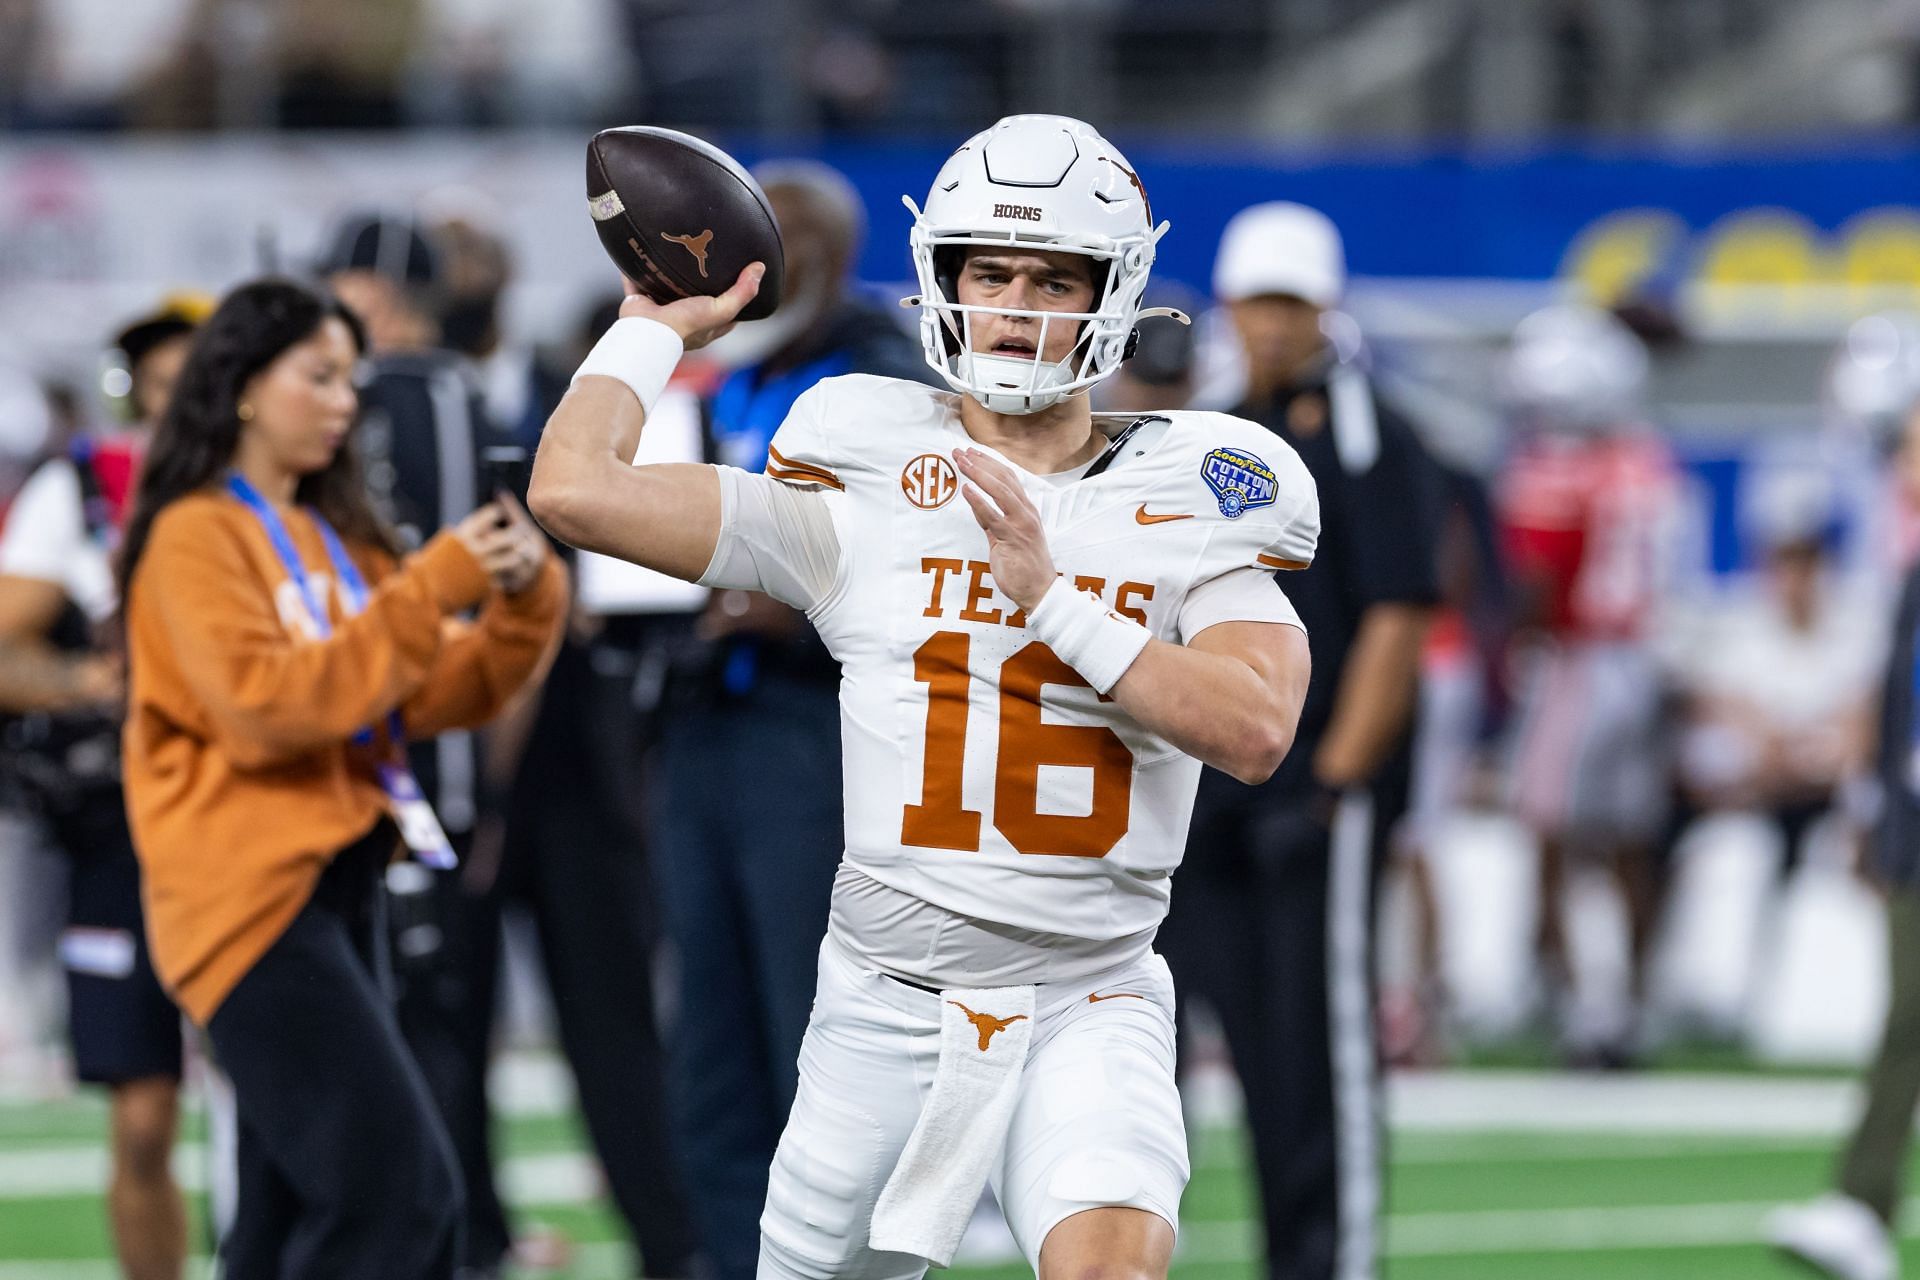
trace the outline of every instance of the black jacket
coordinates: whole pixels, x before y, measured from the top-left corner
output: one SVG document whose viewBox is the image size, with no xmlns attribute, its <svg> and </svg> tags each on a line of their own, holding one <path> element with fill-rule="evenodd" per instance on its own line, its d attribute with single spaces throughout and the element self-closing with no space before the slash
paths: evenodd
<svg viewBox="0 0 1920 1280">
<path fill-rule="evenodd" d="M 1307 629 L 1312 663 L 1311 678 L 1292 749 L 1271 780 L 1251 790 L 1211 768 L 1203 774 L 1199 799 L 1204 804 L 1235 804 L 1257 799 L 1286 803 L 1315 791 L 1310 762 L 1330 722 L 1348 654 L 1366 610 L 1376 604 L 1433 605 L 1439 597 L 1436 555 L 1444 513 L 1444 478 L 1407 420 L 1375 395 L 1357 368 L 1334 364 L 1326 374 L 1262 403 L 1243 405 L 1234 412 L 1264 426 L 1299 452 L 1318 489 L 1322 528 L 1313 563 L 1307 570 L 1279 572 L 1275 577 Z"/>
</svg>

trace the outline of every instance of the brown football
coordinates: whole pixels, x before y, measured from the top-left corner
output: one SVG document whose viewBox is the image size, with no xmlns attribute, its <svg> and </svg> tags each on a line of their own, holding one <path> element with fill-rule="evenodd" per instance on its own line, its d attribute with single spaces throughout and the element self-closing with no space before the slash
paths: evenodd
<svg viewBox="0 0 1920 1280">
<path fill-rule="evenodd" d="M 586 168 L 589 211 L 602 244 L 622 272 L 653 300 L 664 303 L 691 296 L 722 294 L 746 265 L 759 260 L 767 267 L 759 291 L 739 315 L 747 321 L 772 315 L 781 297 L 784 264 L 781 238 L 767 197 L 745 168 L 721 150 L 688 134 L 658 127 L 630 126 L 602 130 L 589 143 Z"/>
</svg>

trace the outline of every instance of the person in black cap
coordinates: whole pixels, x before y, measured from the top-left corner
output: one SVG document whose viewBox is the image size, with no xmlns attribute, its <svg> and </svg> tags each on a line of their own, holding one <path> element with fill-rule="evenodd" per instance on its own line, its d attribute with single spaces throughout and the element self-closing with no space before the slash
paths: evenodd
<svg viewBox="0 0 1920 1280">
<path fill-rule="evenodd" d="M 472 1160 L 470 1233 L 489 1231 L 503 1244 L 508 1230 L 487 1174 L 487 1079 L 504 913 L 533 925 L 562 1048 L 575 1079 L 582 1117 L 646 1277 L 693 1275 L 697 1240 L 671 1147 L 651 970 L 658 928 L 644 824 L 640 756 L 648 729 L 635 693 L 649 684 L 643 674 L 688 622 L 682 615 L 594 611 L 589 570 L 580 574 L 572 621 L 539 693 L 489 736 L 488 765 L 506 779 L 461 880 L 459 951 L 440 989 L 468 1006 L 443 1022 L 461 1037 L 462 1052 L 447 1063 L 464 1071 L 455 1144 Z M 442 341 L 471 360 L 493 425 L 506 442 L 531 450 L 568 381 L 504 331 L 499 306 L 513 267 L 509 248 L 492 229 L 466 217 L 433 222 L 430 233 L 441 264 Z M 612 308 L 595 308 L 578 343 L 582 355 L 613 320 Z M 544 1241 L 522 1228 L 514 1252 L 530 1264 Z"/>
<path fill-rule="evenodd" d="M 337 227 L 319 266 L 331 290 L 360 317 L 368 333 L 370 351 L 377 357 L 383 353 L 423 351 L 441 346 L 439 321 L 442 278 L 441 259 L 422 224 L 412 216 L 367 212 L 348 216 Z"/>
<path fill-rule="evenodd" d="M 175 382 L 191 348 L 193 335 L 211 308 L 211 299 L 193 292 L 171 295 L 158 310 L 133 322 L 118 335 L 113 346 L 124 377 L 124 393 L 130 419 L 144 427 L 157 421 L 167 402 Z M 121 390 L 119 377 L 111 390 Z"/>
<path fill-rule="evenodd" d="M 330 289 L 360 318 L 368 334 L 368 355 L 359 378 L 362 465 L 377 507 L 409 547 L 417 547 L 488 499 L 482 463 L 485 449 L 497 440 L 467 358 L 443 347 L 439 316 L 444 294 L 444 260 L 423 225 L 413 216 L 370 212 L 349 216 L 338 225 L 318 266 Z M 495 1273 L 511 1241 L 493 1180 L 487 1138 L 483 1075 L 472 1068 L 474 1003 L 480 989 L 466 960 L 483 927 L 462 884 L 462 870 L 437 871 L 406 861 L 388 873 L 396 1009 L 400 1026 L 453 1139 L 467 1193 L 463 1266 L 481 1275 Z M 468 862 L 485 799 L 484 753 L 473 732 L 458 731 L 408 745 L 409 762 L 464 866 Z"/>
</svg>

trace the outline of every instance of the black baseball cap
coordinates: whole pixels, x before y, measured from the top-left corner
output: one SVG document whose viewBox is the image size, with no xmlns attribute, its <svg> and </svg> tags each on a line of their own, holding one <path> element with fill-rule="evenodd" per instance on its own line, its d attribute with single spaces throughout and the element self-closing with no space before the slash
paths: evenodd
<svg viewBox="0 0 1920 1280">
<path fill-rule="evenodd" d="M 316 266 L 322 276 L 350 270 L 371 271 L 401 284 L 432 285 L 439 281 L 440 265 L 436 251 L 417 219 L 409 216 L 364 211 L 346 217 L 337 226 L 328 249 Z"/>
<path fill-rule="evenodd" d="M 132 321 L 113 338 L 112 345 L 121 355 L 128 369 L 134 369 L 156 348 L 170 339 L 192 333 L 205 322 L 216 304 L 211 296 L 195 292 L 180 292 L 168 296 L 157 309 Z"/>
</svg>

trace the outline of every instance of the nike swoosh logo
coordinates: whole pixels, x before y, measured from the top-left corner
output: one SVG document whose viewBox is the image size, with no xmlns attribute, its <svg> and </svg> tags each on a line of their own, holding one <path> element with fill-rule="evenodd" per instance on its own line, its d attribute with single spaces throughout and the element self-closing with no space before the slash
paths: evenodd
<svg viewBox="0 0 1920 1280">
<path fill-rule="evenodd" d="M 1193 513 L 1180 513 L 1152 514 L 1148 512 L 1146 504 L 1142 503 L 1135 514 L 1136 522 L 1141 525 L 1151 525 L 1166 522 L 1193 518 Z"/>
<path fill-rule="evenodd" d="M 1091 1003 L 1120 998 L 1127 998 L 1144 999 L 1144 996 L 1134 993 L 1115 993 L 1107 995 L 1102 995 L 1095 993 L 1090 993 L 1087 1001 Z"/>
</svg>

